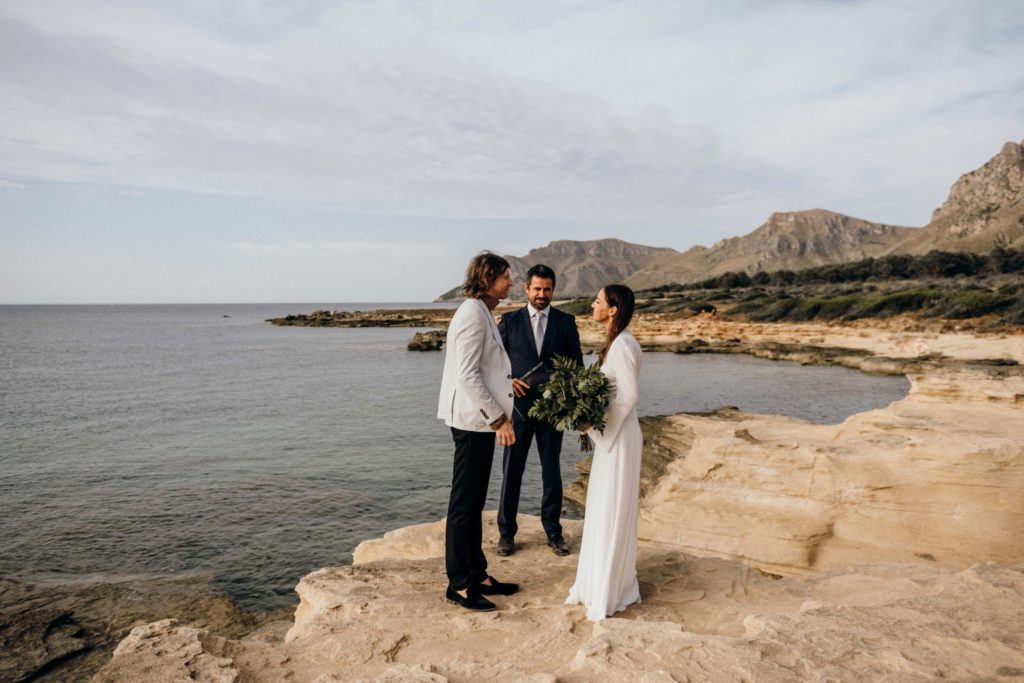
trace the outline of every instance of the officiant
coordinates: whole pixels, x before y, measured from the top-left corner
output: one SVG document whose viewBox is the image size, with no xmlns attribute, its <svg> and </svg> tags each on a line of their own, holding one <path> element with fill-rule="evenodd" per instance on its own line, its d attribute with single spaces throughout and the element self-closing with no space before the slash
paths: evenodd
<svg viewBox="0 0 1024 683">
<path fill-rule="evenodd" d="M 546 421 L 528 417 L 529 409 L 542 391 L 555 355 L 564 356 L 582 364 L 582 354 L 575 316 L 558 310 L 550 305 L 556 285 L 556 275 L 550 267 L 538 263 L 528 270 L 524 286 L 528 304 L 521 309 L 503 315 L 498 327 L 511 363 L 514 394 L 513 426 L 516 442 L 504 448 L 502 485 L 498 510 L 499 541 L 495 551 L 502 557 L 516 552 L 517 517 L 522 479 L 531 444 L 535 437 L 541 465 L 542 481 L 541 520 L 550 546 L 556 555 L 567 555 L 571 551 L 564 539 L 560 522 L 563 486 L 559 461 L 563 434 Z"/>
</svg>

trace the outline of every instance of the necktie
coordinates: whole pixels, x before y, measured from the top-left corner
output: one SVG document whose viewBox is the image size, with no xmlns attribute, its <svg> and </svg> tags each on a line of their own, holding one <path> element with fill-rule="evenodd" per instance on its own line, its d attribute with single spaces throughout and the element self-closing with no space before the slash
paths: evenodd
<svg viewBox="0 0 1024 683">
<path fill-rule="evenodd" d="M 536 347 L 538 356 L 540 355 L 544 337 L 545 329 L 545 322 L 546 316 L 542 313 L 537 312 L 534 316 L 534 330 Z"/>
</svg>

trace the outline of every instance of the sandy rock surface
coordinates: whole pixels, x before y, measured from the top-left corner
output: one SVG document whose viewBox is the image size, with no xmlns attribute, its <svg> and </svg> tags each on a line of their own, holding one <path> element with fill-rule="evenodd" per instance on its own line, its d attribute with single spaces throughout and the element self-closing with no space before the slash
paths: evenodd
<svg viewBox="0 0 1024 683">
<path fill-rule="evenodd" d="M 134 628 L 115 650 L 113 660 L 92 678 L 97 683 L 120 680 L 133 675 L 140 680 L 191 680 L 203 683 L 232 683 L 238 679 L 239 671 L 231 666 L 231 660 L 213 655 L 206 651 L 203 639 L 211 641 L 215 638 L 196 628 L 180 625 L 175 619 L 167 619 Z"/>
<path fill-rule="evenodd" d="M 954 571 L 928 563 L 912 565 L 890 563 L 783 578 L 734 560 L 702 557 L 642 542 L 638 568 L 643 602 L 602 623 L 587 622 L 581 608 L 562 605 L 575 573 L 576 554 L 560 559 L 547 550 L 538 518 L 528 518 L 520 535 L 523 549 L 509 558 L 492 558 L 491 572 L 503 580 L 519 580 L 524 588 L 517 595 L 498 599 L 499 611 L 474 615 L 443 601 L 443 561 L 432 544 L 414 547 L 401 538 L 375 543 L 377 560 L 363 564 L 320 570 L 304 578 L 297 589 L 302 599 L 295 623 L 282 642 L 225 641 L 167 621 L 136 629 L 96 681 L 132 680 L 129 673 L 147 672 L 147 680 L 222 680 L 273 681 L 596 681 L 810 681 L 1011 679 L 1024 669 L 1024 566 L 985 564 Z M 418 528 L 432 537 L 443 532 L 443 522 Z M 580 526 L 571 522 L 566 534 L 576 549 Z M 496 541 L 493 514 L 489 516 L 488 541 Z"/>
<path fill-rule="evenodd" d="M 640 537 L 682 549 L 743 559 L 769 570 L 785 573 L 881 562 L 934 562 L 951 567 L 964 567 L 983 559 L 1011 563 L 1024 560 L 1024 376 L 993 378 L 984 372 L 959 372 L 913 377 L 910 396 L 885 408 L 854 415 L 839 425 L 815 425 L 791 418 L 737 414 L 731 421 L 684 415 L 668 417 L 657 439 L 664 447 L 687 453 L 670 464 L 656 487 L 642 502 Z"/>
<path fill-rule="evenodd" d="M 752 346 L 767 344 L 808 350 L 825 349 L 848 349 L 861 352 L 864 358 L 873 356 L 906 360 L 941 357 L 962 361 L 1001 359 L 1024 363 L 1024 331 L 984 334 L 968 331 L 944 331 L 945 321 L 926 321 L 901 317 L 857 321 L 853 323 L 756 323 L 722 320 L 704 315 L 688 317 L 675 313 L 651 313 L 639 312 L 629 327 L 645 349 L 673 350 L 691 344 L 696 340 L 711 343 L 729 342 L 738 346 L 739 352 L 749 352 Z M 589 348 L 601 348 L 606 333 L 600 324 L 579 315 L 577 320 L 582 342 Z"/>
<path fill-rule="evenodd" d="M 526 517 L 517 538 L 523 549 L 507 559 L 492 554 L 497 537 L 493 512 L 486 516 L 485 541 L 495 577 L 523 584 L 515 596 L 496 598 L 498 612 L 472 614 L 444 602 L 443 521 L 397 530 L 357 547 L 354 566 L 322 569 L 303 578 L 297 588 L 301 601 L 290 629 L 236 640 L 166 622 L 137 629 L 101 673 L 102 681 L 150 680 L 180 680 L 184 675 L 255 681 L 794 681 L 1020 680 L 1024 675 L 1024 404 L 1024 336 L 951 334 L 903 326 L 751 325 L 696 318 L 681 322 L 648 317 L 635 330 L 642 343 L 661 349 L 703 343 L 740 345 L 740 351 L 804 355 L 807 362 L 848 361 L 864 369 L 908 372 L 913 386 L 908 397 L 887 407 L 852 416 L 839 425 L 815 425 L 789 418 L 728 413 L 645 419 L 645 462 L 638 567 L 643 602 L 597 625 L 584 619 L 583 608 L 563 605 L 579 556 L 557 557 L 548 550 L 538 519 Z M 577 552 L 582 523 L 567 521 L 566 536 Z M 586 343 L 600 342 L 600 331 L 581 324 Z"/>
</svg>

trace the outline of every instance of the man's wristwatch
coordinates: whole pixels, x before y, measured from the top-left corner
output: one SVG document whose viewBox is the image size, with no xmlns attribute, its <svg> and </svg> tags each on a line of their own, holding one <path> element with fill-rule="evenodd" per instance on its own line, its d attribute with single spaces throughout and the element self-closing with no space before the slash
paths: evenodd
<svg viewBox="0 0 1024 683">
<path fill-rule="evenodd" d="M 491 429 L 496 431 L 505 424 L 508 419 L 506 415 L 502 415 L 490 424 Z"/>
</svg>

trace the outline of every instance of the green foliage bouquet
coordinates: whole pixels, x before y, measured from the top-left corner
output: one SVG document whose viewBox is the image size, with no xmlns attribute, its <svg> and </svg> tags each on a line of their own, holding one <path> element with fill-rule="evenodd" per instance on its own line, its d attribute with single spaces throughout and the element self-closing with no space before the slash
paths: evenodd
<svg viewBox="0 0 1024 683">
<path fill-rule="evenodd" d="M 571 430 L 585 431 L 592 428 L 603 433 L 606 424 L 605 413 L 614 388 L 613 383 L 601 370 L 597 363 L 588 368 L 578 364 L 572 359 L 556 355 L 553 359 L 553 369 L 540 395 L 529 410 L 529 416 L 547 421 L 560 431 Z M 580 439 L 581 449 L 585 452 L 592 450 L 592 444 L 586 434 L 582 434 Z"/>
</svg>

